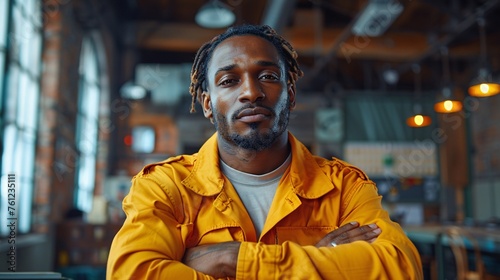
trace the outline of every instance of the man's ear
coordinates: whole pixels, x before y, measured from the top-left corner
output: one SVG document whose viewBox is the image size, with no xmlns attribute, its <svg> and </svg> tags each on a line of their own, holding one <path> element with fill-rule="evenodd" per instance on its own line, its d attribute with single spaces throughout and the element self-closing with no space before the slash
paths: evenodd
<svg viewBox="0 0 500 280">
<path fill-rule="evenodd" d="M 295 86 L 292 84 L 288 84 L 288 91 L 290 107 L 289 109 L 292 110 L 295 108 L 296 104 L 295 98 L 296 94 Z"/>
<path fill-rule="evenodd" d="M 203 110 L 204 116 L 209 119 L 212 120 L 213 116 L 210 96 L 208 92 L 204 91 L 201 96 L 202 101 L 201 103 Z"/>
</svg>

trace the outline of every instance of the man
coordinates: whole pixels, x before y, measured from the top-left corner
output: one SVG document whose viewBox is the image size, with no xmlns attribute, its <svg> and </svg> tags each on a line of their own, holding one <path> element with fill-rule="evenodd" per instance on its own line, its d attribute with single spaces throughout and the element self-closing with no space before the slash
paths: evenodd
<svg viewBox="0 0 500 280">
<path fill-rule="evenodd" d="M 292 46 L 267 26 L 239 26 L 228 30 L 200 48 L 193 64 L 190 89 L 193 99 L 192 111 L 198 99 L 205 115 L 215 125 L 217 132 L 201 148 L 197 154 L 174 157 L 145 167 L 133 180 L 133 185 L 123 204 L 127 219 L 113 241 L 108 262 L 107 279 L 208 279 L 219 278 L 256 279 L 422 279 L 419 255 L 398 224 L 391 221 L 383 208 L 375 186 L 362 171 L 338 159 L 328 160 L 314 156 L 287 130 L 289 114 L 295 105 L 295 83 L 302 74 L 296 60 L 297 55 Z"/>
</svg>

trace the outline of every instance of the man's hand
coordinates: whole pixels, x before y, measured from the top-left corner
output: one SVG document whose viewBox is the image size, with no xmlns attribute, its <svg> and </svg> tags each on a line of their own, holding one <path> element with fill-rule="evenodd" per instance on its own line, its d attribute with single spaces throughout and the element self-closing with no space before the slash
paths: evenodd
<svg viewBox="0 0 500 280">
<path fill-rule="evenodd" d="M 227 277 L 234 278 L 236 274 L 237 257 L 239 252 L 240 242 L 233 241 L 214 244 L 197 246 L 186 250 L 183 259 L 183 263 L 192 268 L 198 271 L 216 278 L 222 278 Z M 377 225 L 372 224 L 361 226 L 356 222 L 351 222 L 329 233 L 314 246 L 319 247 L 333 246 L 332 242 L 337 245 L 350 243 L 356 241 L 363 240 L 368 242 L 372 242 L 378 237 L 381 232 Z"/>
<path fill-rule="evenodd" d="M 183 259 L 183 263 L 192 268 L 198 271 L 216 278 L 235 277 L 236 275 L 236 270 L 237 260 L 240 244 L 240 242 L 232 241 L 234 242 L 226 242 L 215 244 L 197 246 L 186 250 Z"/>
<path fill-rule="evenodd" d="M 352 222 L 342 226 L 335 230 L 329 233 L 318 242 L 315 246 L 320 247 L 332 246 L 334 247 L 341 244 L 345 244 L 361 240 L 369 242 L 373 242 L 380 234 L 381 230 L 376 224 L 372 224 L 360 226 L 358 222 Z"/>
</svg>

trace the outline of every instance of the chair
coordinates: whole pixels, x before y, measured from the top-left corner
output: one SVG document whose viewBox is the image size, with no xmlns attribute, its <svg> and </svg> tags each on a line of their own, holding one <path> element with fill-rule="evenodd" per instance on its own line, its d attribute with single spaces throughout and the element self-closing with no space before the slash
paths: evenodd
<svg viewBox="0 0 500 280">
<path fill-rule="evenodd" d="M 447 236 L 449 241 L 449 245 L 452 251 L 455 258 L 457 273 L 457 280 L 475 280 L 484 279 L 485 269 L 484 264 L 481 257 L 481 253 L 479 245 L 476 239 L 471 236 L 464 230 L 459 227 L 449 227 L 445 232 L 446 237 Z M 467 240 L 471 244 L 474 252 L 475 262 L 475 270 L 471 270 L 469 267 L 469 263 L 467 249 L 465 242 Z"/>
</svg>

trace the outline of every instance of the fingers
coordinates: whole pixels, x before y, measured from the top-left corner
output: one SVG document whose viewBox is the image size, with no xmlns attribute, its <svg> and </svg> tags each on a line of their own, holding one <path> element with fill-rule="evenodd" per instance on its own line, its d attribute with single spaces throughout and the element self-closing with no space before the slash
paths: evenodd
<svg viewBox="0 0 500 280">
<path fill-rule="evenodd" d="M 370 224 L 361 226 L 356 222 L 352 222 L 342 226 L 335 230 L 329 233 L 321 240 L 315 245 L 318 247 L 322 247 L 327 246 L 334 247 L 338 245 L 350 243 L 356 241 L 365 241 L 371 243 L 380 235 L 381 229 L 375 224 Z"/>
<path fill-rule="evenodd" d="M 231 242 L 224 242 L 215 244 L 201 245 L 187 249 L 185 251 L 182 262 L 193 269 L 212 276 L 215 278 L 235 277 L 236 273 L 237 258 L 241 242 L 229 241 Z"/>
<path fill-rule="evenodd" d="M 359 227 L 359 223 L 354 221 L 346 224 L 333 231 L 328 234 L 330 238 L 334 239 L 335 238 L 345 238 L 349 233 L 351 231 Z"/>
<path fill-rule="evenodd" d="M 346 232 L 337 237 L 332 241 L 334 241 L 338 244 L 342 244 L 349 243 L 360 240 L 367 241 L 369 241 L 375 238 L 380 235 L 381 231 L 381 229 L 375 224 L 370 224 L 368 225 L 364 225 Z"/>
</svg>

